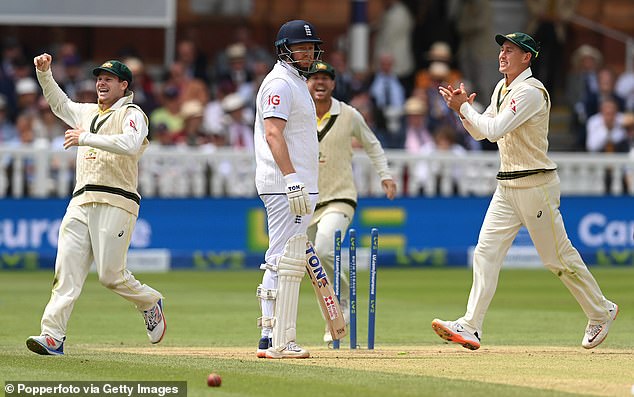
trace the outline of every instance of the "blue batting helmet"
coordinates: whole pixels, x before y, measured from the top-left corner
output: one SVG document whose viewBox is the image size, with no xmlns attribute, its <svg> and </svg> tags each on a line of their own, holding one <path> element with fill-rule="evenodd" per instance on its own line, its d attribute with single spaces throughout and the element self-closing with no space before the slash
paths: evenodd
<svg viewBox="0 0 634 397">
<path fill-rule="evenodd" d="M 318 45 L 322 44 L 322 40 L 318 37 L 316 30 L 312 24 L 304 20 L 291 20 L 282 25 L 279 30 L 274 44 L 277 50 L 278 58 L 290 64 L 294 67 L 302 72 L 307 72 L 308 69 L 304 70 L 296 65 L 296 61 L 292 57 L 292 51 L 287 46 L 302 43 L 315 43 L 315 50 L 314 59 L 318 60 L 323 52 Z"/>
</svg>

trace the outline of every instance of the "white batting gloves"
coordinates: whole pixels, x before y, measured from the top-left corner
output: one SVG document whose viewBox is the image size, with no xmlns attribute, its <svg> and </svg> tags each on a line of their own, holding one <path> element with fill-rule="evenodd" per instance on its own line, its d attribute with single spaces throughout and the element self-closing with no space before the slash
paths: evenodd
<svg viewBox="0 0 634 397">
<path fill-rule="evenodd" d="M 302 216 L 312 212 L 312 206 L 310 201 L 308 192 L 307 192 L 304 184 L 297 177 L 297 173 L 293 173 L 284 176 L 286 183 L 287 183 L 286 192 L 289 203 L 289 207 L 292 214 Z"/>
</svg>

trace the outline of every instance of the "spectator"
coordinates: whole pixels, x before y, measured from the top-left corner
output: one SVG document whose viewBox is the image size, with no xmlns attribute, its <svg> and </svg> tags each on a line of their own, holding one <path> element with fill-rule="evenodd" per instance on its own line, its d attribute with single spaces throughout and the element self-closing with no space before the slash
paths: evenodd
<svg viewBox="0 0 634 397">
<path fill-rule="evenodd" d="M 617 105 L 618 112 L 623 112 L 625 105 L 624 100 L 615 93 L 615 74 L 610 68 L 601 68 L 597 74 L 597 85 L 598 91 L 595 93 L 589 92 L 584 101 L 584 108 L 585 114 L 589 117 L 600 112 L 600 104 L 605 100 L 613 100 Z M 584 134 L 587 130 L 587 127 L 586 130 L 582 131 Z M 586 138 L 582 141 L 586 142 Z"/>
<path fill-rule="evenodd" d="M 174 136 L 175 145 L 195 147 L 201 147 L 209 143 L 209 138 L 203 129 L 203 104 L 196 100 L 190 100 L 183 103 L 180 114 L 183 120 L 183 130 Z"/>
<path fill-rule="evenodd" d="M 344 102 L 349 102 L 353 93 L 354 77 L 348 68 L 345 54 L 343 51 L 337 50 L 329 53 L 329 62 L 335 70 L 335 87 L 332 96 L 337 99 Z"/>
<path fill-rule="evenodd" d="M 586 97 L 585 106 L 585 111 L 588 116 L 598 113 L 600 104 L 605 99 L 610 98 L 614 100 L 617 104 L 619 111 L 625 111 L 625 100 L 617 94 L 615 90 L 615 81 L 616 77 L 614 72 L 611 68 L 604 67 L 598 71 L 597 76 L 598 91 L 595 93 L 591 93 Z"/>
<path fill-rule="evenodd" d="M 14 125 L 11 121 L 8 116 L 8 103 L 4 95 L 0 94 L 0 145 L 6 145 L 11 142 L 18 142 L 18 134 L 17 130 Z"/>
<path fill-rule="evenodd" d="M 153 81 L 146 71 L 145 65 L 141 59 L 137 57 L 126 57 L 123 61 L 129 68 L 133 76 L 133 82 L 130 89 L 133 90 L 135 103 L 139 105 L 146 114 L 151 114 L 158 106 L 157 99 L 155 93 L 154 81 Z"/>
<path fill-rule="evenodd" d="M 237 40 L 229 45 L 240 44 L 246 49 L 245 54 L 247 67 L 249 70 L 253 70 L 256 62 L 264 62 L 267 66 L 267 73 L 275 62 L 271 51 L 256 43 L 252 36 L 251 29 L 247 26 L 240 24 L 235 29 L 233 37 Z M 230 70 L 229 62 L 226 51 L 220 51 L 217 55 L 214 67 L 214 72 L 216 77 L 228 74 Z"/>
<path fill-rule="evenodd" d="M 56 77 L 56 80 L 60 82 L 60 86 L 66 93 L 71 100 L 77 101 L 77 93 L 80 83 L 85 79 L 81 58 L 77 55 L 71 55 L 63 58 L 62 62 L 64 66 L 64 77 L 60 78 Z"/>
<path fill-rule="evenodd" d="M 226 54 L 228 61 L 228 70 L 224 73 L 218 76 L 217 81 L 221 84 L 231 83 L 236 89 L 236 91 L 242 94 L 245 100 L 249 100 L 253 95 L 252 93 L 253 89 L 250 84 L 253 79 L 253 73 L 247 63 L 246 52 L 247 51 L 246 46 L 240 43 L 236 43 L 227 47 Z"/>
<path fill-rule="evenodd" d="M 38 85 L 34 78 L 30 77 L 20 78 L 16 83 L 15 88 L 18 113 L 33 112 L 37 113 L 38 109 L 38 99 L 40 95 L 40 90 Z"/>
<path fill-rule="evenodd" d="M 414 19 L 409 9 L 399 0 L 383 0 L 384 11 L 381 17 L 376 35 L 374 51 L 375 63 L 377 68 L 381 68 L 381 65 L 384 61 L 382 55 L 388 52 L 392 54 L 393 58 L 393 71 L 405 89 L 410 90 L 413 85 L 412 80 L 415 65 L 413 55 L 413 51 L 411 39 L 414 27 Z"/>
<path fill-rule="evenodd" d="M 404 135 L 402 121 L 403 107 L 405 100 L 405 90 L 394 71 L 393 70 L 394 58 L 391 53 L 385 52 L 380 57 L 380 61 L 379 68 L 372 81 L 370 88 L 370 94 L 375 105 L 375 118 L 378 129 L 375 131 L 384 148 L 403 148 L 404 140 Z"/>
<path fill-rule="evenodd" d="M 11 146 L 15 147 L 30 148 L 44 148 L 48 147 L 48 143 L 45 139 L 36 137 L 34 129 L 34 117 L 32 113 L 28 112 L 19 114 L 16 120 L 16 128 L 18 132 L 18 140 L 14 142 Z M 21 158 L 13 159 L 10 164 L 9 169 L 9 175 L 13 174 L 16 161 L 22 162 L 21 166 L 23 170 L 24 183 L 17 190 L 18 195 L 30 196 L 33 194 L 35 175 L 35 165 L 33 157 L 28 156 Z M 12 187 L 12 181 L 10 181 L 10 189 L 15 195 L 16 189 Z"/>
<path fill-rule="evenodd" d="M 627 134 L 623 126 L 623 114 L 618 111 L 618 104 L 614 99 L 606 98 L 601 101 L 599 113 L 590 117 L 587 124 L 587 136 L 586 147 L 587 151 L 592 152 L 614 153 L 615 152 L 629 152 L 630 148 Z M 609 194 L 612 190 L 613 170 L 608 168 L 604 177 L 605 193 Z"/>
<path fill-rule="evenodd" d="M 224 82 L 212 87 L 212 100 L 206 103 L 204 111 L 203 122 L 204 128 L 206 132 L 216 138 L 220 138 L 225 135 L 223 129 L 224 127 L 222 121 L 224 113 L 221 103 L 224 98 L 235 91 L 235 88 L 231 82 Z M 217 146 L 223 146 L 221 143 Z"/>
<path fill-rule="evenodd" d="M 443 69 L 447 69 L 446 78 L 448 83 L 455 84 L 455 82 L 462 81 L 462 76 L 459 70 L 455 69 L 452 69 L 452 60 L 453 58 L 450 46 L 445 42 L 440 41 L 433 43 L 426 57 L 428 61 L 427 67 L 418 71 L 416 75 L 415 86 L 419 88 L 427 89 L 435 86 L 432 78 L 430 75 L 430 68 L 433 63 L 437 69 L 443 65 Z"/>
<path fill-rule="evenodd" d="M 162 94 L 161 101 L 162 105 L 151 113 L 149 117 L 150 121 L 150 133 L 156 127 L 161 124 L 165 125 L 172 139 L 181 131 L 183 130 L 183 120 L 180 113 L 181 105 L 179 98 L 179 92 L 176 87 L 168 85 L 164 87 Z"/>
<path fill-rule="evenodd" d="M 406 134 L 405 149 L 408 153 L 417 155 L 422 157 L 426 157 L 435 150 L 435 143 L 434 138 L 427 128 L 427 105 L 421 98 L 412 96 L 405 103 L 404 108 L 406 116 Z M 429 185 L 430 172 L 427 158 L 413 164 L 413 167 L 408 168 L 409 176 L 412 180 L 407 184 L 413 186 L 421 195 L 426 190 L 425 187 Z"/>
<path fill-rule="evenodd" d="M 205 104 L 209 99 L 207 85 L 203 80 L 189 77 L 186 71 L 186 65 L 179 61 L 176 61 L 170 65 L 169 71 L 164 85 L 169 86 L 176 87 L 179 97 L 179 110 L 180 108 L 180 104 L 189 100 L 195 99 Z"/>
<path fill-rule="evenodd" d="M 207 60 L 205 54 L 200 51 L 200 50 L 192 40 L 185 39 L 178 42 L 177 47 L 176 59 L 183 67 L 185 75 L 191 79 L 201 79 L 205 84 L 209 84 L 209 77 L 207 71 Z"/>
<path fill-rule="evenodd" d="M 627 136 L 623 126 L 623 114 L 619 112 L 617 100 L 609 98 L 604 98 L 600 105 L 600 112 L 588 118 L 587 130 L 586 150 L 590 152 L 621 152 L 629 150 L 629 144 L 626 150 L 624 145 L 627 143 Z"/>
<path fill-rule="evenodd" d="M 43 95 L 38 98 L 38 109 L 37 113 L 33 113 L 33 129 L 37 138 L 42 138 L 52 146 L 55 142 L 55 149 L 63 148 L 64 134 L 69 126 L 54 115 L 49 105 Z M 93 92 L 95 91 L 94 85 L 92 86 Z"/>
<path fill-rule="evenodd" d="M 232 93 L 222 100 L 222 108 L 225 113 L 224 119 L 225 129 L 227 136 L 228 145 L 235 149 L 253 151 L 254 147 L 254 140 L 252 122 L 253 124 L 253 117 L 245 116 L 245 111 L 250 111 L 246 108 L 244 100 L 240 94 L 236 93 Z"/>
<path fill-rule="evenodd" d="M 622 122 L 622 126 L 627 134 L 627 138 L 629 146 L 629 151 L 631 155 L 634 155 L 634 112 L 628 112 L 623 115 Z"/>
<path fill-rule="evenodd" d="M 618 78 L 616 82 L 615 89 L 616 94 L 623 98 L 625 101 L 625 107 L 627 111 L 634 111 L 634 71 L 624 71 Z"/>
<path fill-rule="evenodd" d="M 629 147 L 629 155 L 631 159 L 634 159 L 634 113 L 629 112 L 624 114 L 622 121 L 622 125 L 625 130 L 627 134 L 627 138 Z M 626 192 L 630 194 L 634 194 L 634 167 L 630 166 L 626 168 L 625 176 L 626 180 L 627 188 Z"/>
<path fill-rule="evenodd" d="M 0 76 L 9 80 L 14 80 L 14 67 L 16 60 L 22 58 L 22 60 L 25 56 L 23 49 L 18 40 L 15 37 L 9 36 L 4 38 L 3 43 L 1 60 L 0 61 Z"/>
<path fill-rule="evenodd" d="M 63 81 L 66 77 L 67 71 L 66 73 L 67 64 L 73 64 L 76 60 L 80 60 L 81 58 L 76 44 L 69 41 L 65 41 L 60 43 L 54 51 L 56 54 L 55 59 L 53 62 L 54 74 L 54 78 L 58 81 Z"/>
<path fill-rule="evenodd" d="M 455 118 L 457 117 L 453 111 L 447 107 L 445 101 L 437 89 L 441 86 L 449 84 L 448 80 L 450 76 L 450 71 L 446 63 L 437 61 L 430 64 L 428 72 L 430 80 L 429 86 L 427 89 L 427 95 L 429 107 L 429 127 L 433 134 L 441 125 L 450 125 L 455 130 L 460 122 Z"/>
<path fill-rule="evenodd" d="M 175 143 L 174 136 L 169 130 L 166 124 L 162 123 L 158 123 L 160 124 L 153 126 L 151 130 L 152 134 L 152 142 L 158 144 L 159 146 L 166 147 L 173 146 Z"/>
<path fill-rule="evenodd" d="M 405 103 L 404 108 L 406 119 L 406 135 L 405 148 L 407 152 L 414 154 L 427 154 L 433 151 L 435 145 L 433 136 L 429 131 L 427 127 L 427 104 L 421 99 L 417 97 L 410 97 Z"/>
<path fill-rule="evenodd" d="M 246 106 L 250 108 L 253 114 L 255 114 L 255 103 L 257 91 L 259 88 L 262 82 L 270 70 L 270 65 L 266 61 L 260 60 L 255 60 L 253 64 L 253 77 L 251 81 L 240 90 L 240 95 L 244 98 L 246 102 Z"/>
<path fill-rule="evenodd" d="M 577 149 L 585 149 L 586 126 L 587 120 L 591 114 L 586 114 L 586 103 L 590 97 L 598 96 L 599 92 L 598 77 L 598 71 L 601 66 L 603 59 L 601 52 L 594 47 L 584 44 L 575 50 L 572 55 L 572 69 L 568 75 L 567 86 L 568 105 L 573 109 L 572 116 L 572 130 L 576 133 L 577 139 Z"/>
<path fill-rule="evenodd" d="M 0 94 L 4 95 L 7 102 L 7 114 L 10 120 L 15 121 L 17 114 L 17 107 L 15 91 L 15 81 L 17 80 L 15 74 L 15 66 L 16 62 L 20 62 L 24 63 L 24 52 L 22 47 L 16 38 L 11 36 L 3 38 L 2 54 L 0 60 Z"/>
<path fill-rule="evenodd" d="M 440 164 L 432 164 L 432 171 L 436 179 L 436 195 L 457 195 L 460 193 L 459 188 L 459 181 L 463 179 L 464 175 L 463 167 L 459 165 L 444 163 L 444 167 L 449 167 L 452 169 L 448 172 L 443 172 Z M 456 132 L 447 126 L 444 126 L 435 132 L 435 148 L 437 153 L 448 153 L 457 156 L 464 156 L 466 152 L 465 148 L 456 142 Z"/>
<path fill-rule="evenodd" d="M 82 103 L 97 103 L 97 96 L 95 88 L 95 81 L 91 80 L 84 80 L 78 85 L 77 98 L 77 102 Z M 135 93 L 135 99 L 136 97 L 136 90 Z"/>
</svg>

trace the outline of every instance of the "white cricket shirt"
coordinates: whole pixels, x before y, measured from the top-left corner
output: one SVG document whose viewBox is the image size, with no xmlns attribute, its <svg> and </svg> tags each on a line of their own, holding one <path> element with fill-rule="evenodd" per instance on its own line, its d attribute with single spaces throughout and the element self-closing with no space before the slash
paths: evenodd
<svg viewBox="0 0 634 397">
<path fill-rule="evenodd" d="M 264 119 L 274 117 L 286 120 L 287 123 L 283 133 L 288 149 L 291 161 L 296 171 L 299 180 L 304 183 L 309 193 L 318 193 L 318 166 L 319 146 L 316 132 L 317 128 L 315 105 L 311 97 L 304 77 L 300 76 L 297 70 L 279 60 L 263 81 L 259 89 L 256 99 L 256 116 L 254 130 L 254 136 L 256 167 L 255 181 L 258 194 L 285 194 L 286 188 L 286 183 L 280 170 L 274 159 L 269 146 L 265 139 Z"/>
</svg>

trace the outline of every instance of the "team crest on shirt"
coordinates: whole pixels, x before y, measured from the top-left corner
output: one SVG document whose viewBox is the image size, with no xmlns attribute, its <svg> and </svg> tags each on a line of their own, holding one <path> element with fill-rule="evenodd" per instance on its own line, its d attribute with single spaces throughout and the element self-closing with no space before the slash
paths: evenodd
<svg viewBox="0 0 634 397">
<path fill-rule="evenodd" d="M 97 156 L 97 153 L 95 149 L 93 148 L 91 148 L 87 150 L 84 155 L 84 159 L 89 160 L 95 160 Z"/>
<path fill-rule="evenodd" d="M 509 105 L 509 107 L 514 114 L 516 114 L 517 110 L 517 105 L 515 99 L 512 99 Z"/>
<path fill-rule="evenodd" d="M 325 154 L 320 151 L 319 154 L 318 161 L 321 165 L 322 164 L 326 162 L 326 158 Z"/>
</svg>

